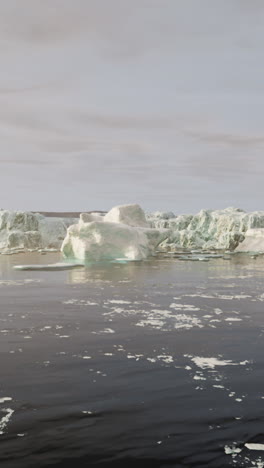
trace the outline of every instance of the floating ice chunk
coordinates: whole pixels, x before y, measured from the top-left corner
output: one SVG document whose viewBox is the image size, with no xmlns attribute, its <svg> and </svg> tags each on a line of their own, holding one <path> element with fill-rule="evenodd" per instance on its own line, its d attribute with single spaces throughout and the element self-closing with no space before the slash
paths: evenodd
<svg viewBox="0 0 264 468">
<path fill-rule="evenodd" d="M 85 266 L 81 263 L 73 263 L 62 262 L 58 263 L 50 264 L 45 264 L 25 265 L 17 265 L 13 267 L 16 270 L 36 270 L 49 271 L 56 270 L 54 271 L 62 270 L 66 270 L 78 267 L 82 267 Z"/>
<path fill-rule="evenodd" d="M 112 334 L 116 332 L 112 329 L 110 328 L 106 328 L 97 332 L 94 331 L 90 333 L 94 334 Z"/>
<path fill-rule="evenodd" d="M 157 319 L 148 319 L 144 320 L 141 320 L 137 323 L 134 325 L 140 327 L 145 327 L 150 326 L 153 328 L 158 329 L 162 329 L 163 325 L 164 327 L 165 322 L 161 320 Z"/>
<path fill-rule="evenodd" d="M 190 256 L 180 256 L 179 255 L 178 260 L 183 261 L 199 261 L 199 258 L 198 257 Z"/>
<path fill-rule="evenodd" d="M 7 414 L 1 418 L 3 419 L 0 419 L 0 434 L 1 436 L 4 432 L 4 428 L 5 429 L 12 416 L 14 412 L 15 411 L 10 408 L 6 408 L 1 410 L 2 414 L 4 412 Z"/>
<path fill-rule="evenodd" d="M 228 446 L 226 445 L 224 448 L 226 454 L 228 455 L 237 454 L 241 452 L 242 450 L 241 448 L 234 446 L 236 445 Z"/>
<path fill-rule="evenodd" d="M 196 365 L 202 369 L 208 369 L 206 368 L 213 369 L 217 366 L 223 366 L 234 365 L 238 365 L 238 364 L 233 362 L 230 360 L 221 360 L 217 358 L 212 357 L 210 358 L 206 357 L 202 357 L 196 356 L 197 357 L 192 357 L 191 359 Z"/>
<path fill-rule="evenodd" d="M 221 309 L 217 308 L 215 308 L 214 311 L 215 314 L 218 315 L 222 314 L 223 312 Z"/>
<path fill-rule="evenodd" d="M 230 322 L 235 322 L 242 321 L 242 319 L 237 317 L 228 317 L 230 318 L 225 318 L 225 321 Z"/>
<path fill-rule="evenodd" d="M 178 260 L 185 261 L 196 261 L 209 262 L 209 257 L 205 256 L 187 255 L 189 256 L 180 256 L 179 255 Z"/>
<path fill-rule="evenodd" d="M 246 443 L 245 446 L 247 448 L 250 450 L 254 450 L 263 451 L 264 449 L 264 444 L 254 443 Z"/>
<path fill-rule="evenodd" d="M 4 397 L 0 398 L 0 403 L 3 403 L 7 401 L 12 401 L 12 398 L 10 397 Z"/>
<path fill-rule="evenodd" d="M 165 363 L 173 363 L 174 361 L 173 357 L 170 355 L 158 355 L 157 358 L 158 359 L 164 362 Z"/>
<path fill-rule="evenodd" d="M 200 320 L 196 317 L 190 316 L 192 315 L 181 314 L 177 314 L 174 316 L 176 320 L 174 327 L 176 329 L 190 329 L 194 327 L 202 328 L 203 326 Z"/>
<path fill-rule="evenodd" d="M 177 303 L 171 303 L 169 307 L 175 309 L 175 310 L 192 311 L 199 311 L 200 309 L 200 308 L 193 305 Z"/>
</svg>

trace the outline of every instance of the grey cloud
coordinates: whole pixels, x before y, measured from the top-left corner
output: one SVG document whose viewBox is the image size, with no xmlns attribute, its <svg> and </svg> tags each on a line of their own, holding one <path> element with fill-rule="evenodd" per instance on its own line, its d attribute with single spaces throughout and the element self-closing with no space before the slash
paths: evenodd
<svg viewBox="0 0 264 468">
<path fill-rule="evenodd" d="M 263 172 L 263 117 L 262 106 L 264 66 L 262 61 L 264 8 L 263 1 L 229 0 L 215 1 L 207 0 L 76 0 L 9 0 L 1 5 L 0 28 L 1 72 L 0 83 L 0 197 L 12 208 L 44 210 L 105 209 L 113 204 L 136 200 L 148 209 L 171 209 L 177 212 L 197 210 L 205 206 L 219 207 L 234 204 L 250 209 L 260 208 L 264 194 L 261 179 Z"/>
<path fill-rule="evenodd" d="M 199 178 L 206 179 L 210 178 L 210 180 L 222 181 L 223 191 L 230 184 L 235 188 L 236 184 L 245 183 L 245 181 L 249 180 L 253 181 L 255 177 L 262 177 L 264 170 L 264 162 L 261 157 L 261 153 L 255 154 L 245 154 L 230 152 L 225 153 L 212 149 L 211 151 L 203 155 L 198 155 L 188 158 L 189 173 L 199 177 Z M 243 191 L 244 186 L 240 185 L 240 189 Z"/>
<path fill-rule="evenodd" d="M 110 115 L 100 115 L 84 113 L 80 113 L 77 115 L 75 115 L 75 119 L 83 124 L 95 126 L 104 128 L 123 129 L 157 129 L 170 128 L 174 126 L 173 120 L 162 116 L 157 117 L 149 115 L 150 116 L 142 116 L 122 115 L 118 116 Z"/>
<path fill-rule="evenodd" d="M 48 160 L 24 159 L 23 157 L 20 159 L 6 159 L 0 158 L 0 167 L 1 165 L 16 166 L 51 166 L 56 165 L 56 162 L 52 160 Z"/>
<path fill-rule="evenodd" d="M 2 5 L 0 22 L 1 26 L 1 34 L 10 39 L 19 39 L 32 44 L 48 44 L 54 42 L 66 40 L 86 34 L 88 38 L 92 36 L 101 36 L 111 38 L 115 33 L 115 28 L 121 20 L 131 13 L 134 9 L 129 2 L 117 0 L 108 1 L 102 0 L 92 1 L 94 0 L 47 0 L 44 2 L 41 0 L 24 0 L 22 9 L 20 0 L 10 0 L 9 2 Z"/>
<path fill-rule="evenodd" d="M 156 52 L 165 48 L 171 51 L 184 49 L 190 45 L 195 48 L 201 44 L 208 46 L 208 40 L 227 44 L 230 37 L 239 42 L 248 40 L 241 33 L 241 28 L 236 26 L 243 22 L 254 22 L 257 29 L 263 15 L 264 11 L 257 2 L 250 2 L 250 10 L 246 2 L 240 0 L 224 1 L 220 4 L 209 0 L 202 0 L 198 3 L 191 0 L 138 0 L 127 0 L 50 0 L 23 0 L 23 8 L 20 0 L 9 0 L 1 5 L 0 29 L 2 38 L 23 41 L 33 46 L 48 45 L 79 38 L 86 40 L 86 47 L 92 46 L 104 56 L 120 59 L 133 58 L 144 54 L 146 50 Z M 226 26 L 223 32 L 223 21 Z"/>
<path fill-rule="evenodd" d="M 264 144 L 264 136 L 260 135 L 253 136 L 244 134 L 236 134 L 216 133 L 212 132 L 210 133 L 196 132 L 191 130 L 189 131 L 185 131 L 185 134 L 191 137 L 204 142 L 212 144 L 216 144 L 222 146 L 235 147 L 242 148 L 259 146 Z"/>
<path fill-rule="evenodd" d="M 39 85 L 35 85 L 33 86 L 24 87 L 18 88 L 7 88 L 1 87 L 0 90 L 0 94 L 4 95 L 5 96 L 11 94 L 18 94 L 31 92 L 38 91 L 45 89 L 48 89 L 49 86 L 48 85 L 44 86 Z"/>
<path fill-rule="evenodd" d="M 9 2 L 1 6 L 1 17 L 0 21 L 1 27 L 1 34 L 10 39 L 16 39 L 23 40 L 32 44 L 37 43 L 48 43 L 69 38 L 72 34 L 76 34 L 85 26 L 85 12 L 80 13 L 80 7 L 85 3 L 75 0 L 75 8 L 72 2 L 65 0 L 62 2 L 57 0 L 53 1 L 48 0 L 44 2 L 40 0 L 25 0 L 23 3 L 23 8 L 20 7 L 21 3 L 19 0 L 10 0 Z"/>
</svg>

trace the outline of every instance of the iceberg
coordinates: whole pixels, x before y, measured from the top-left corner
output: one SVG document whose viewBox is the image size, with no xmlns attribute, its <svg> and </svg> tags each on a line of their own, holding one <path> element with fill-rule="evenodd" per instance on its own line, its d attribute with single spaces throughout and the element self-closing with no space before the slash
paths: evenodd
<svg viewBox="0 0 264 468">
<path fill-rule="evenodd" d="M 63 242 L 61 250 L 64 256 L 68 258 L 75 258 L 79 260 L 94 261 L 100 261 L 118 259 L 124 259 L 133 261 L 146 259 L 148 256 L 153 255 L 158 244 L 167 237 L 167 229 L 161 230 L 149 227 L 144 212 L 139 205 L 124 205 L 115 207 L 108 212 L 100 221 L 87 217 L 81 214 L 79 223 L 68 228 L 66 237 Z"/>
</svg>

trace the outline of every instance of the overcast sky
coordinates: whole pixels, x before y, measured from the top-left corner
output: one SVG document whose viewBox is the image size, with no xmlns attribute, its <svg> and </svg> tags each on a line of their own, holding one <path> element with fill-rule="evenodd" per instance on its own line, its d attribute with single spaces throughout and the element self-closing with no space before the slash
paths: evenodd
<svg viewBox="0 0 264 468">
<path fill-rule="evenodd" d="M 194 212 L 204 208 L 221 208 L 235 206 L 249 210 L 264 209 L 264 0 L 0 0 L 0 206 L 7 209 L 64 211 L 79 210 L 108 209 L 115 204 L 138 202 L 147 210 L 172 210 L 176 213 Z"/>
</svg>

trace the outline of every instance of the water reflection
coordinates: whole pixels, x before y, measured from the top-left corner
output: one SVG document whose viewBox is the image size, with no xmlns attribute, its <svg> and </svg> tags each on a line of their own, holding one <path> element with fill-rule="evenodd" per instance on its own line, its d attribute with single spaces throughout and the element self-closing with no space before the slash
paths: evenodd
<svg viewBox="0 0 264 468">
<path fill-rule="evenodd" d="M 64 261 L 60 252 L 47 253 L 46 255 L 42 255 L 38 252 L 31 252 L 26 254 L 6 255 L 0 255 L 0 279 L 23 279 L 27 274 L 27 277 L 41 277 L 46 280 L 51 279 L 56 282 L 64 278 L 67 284 L 106 283 L 125 283 L 134 282 L 139 284 L 140 282 L 147 283 L 157 281 L 164 283 L 174 281 L 178 284 L 192 276 L 197 276 L 201 278 L 222 278 L 239 277 L 253 275 L 264 276 L 264 255 L 260 255 L 254 258 L 247 254 L 237 254 L 231 255 L 230 260 L 216 259 L 210 259 L 209 263 L 200 262 L 180 261 L 176 258 L 168 258 L 161 255 L 139 262 L 103 262 L 95 264 L 87 264 L 83 267 L 67 271 L 41 272 L 22 272 L 13 270 L 14 265 L 37 264 L 50 264 Z"/>
<path fill-rule="evenodd" d="M 155 259 L 143 262 L 138 262 L 116 263 L 112 262 L 86 265 L 85 268 L 77 269 L 69 271 L 68 278 L 69 283 L 79 284 L 104 282 L 105 283 L 128 283 L 131 281 L 138 282 L 149 274 L 153 275 L 158 274 L 157 269 L 164 269 L 165 265 Z M 166 268 L 171 269 L 172 265 L 166 260 Z"/>
</svg>

